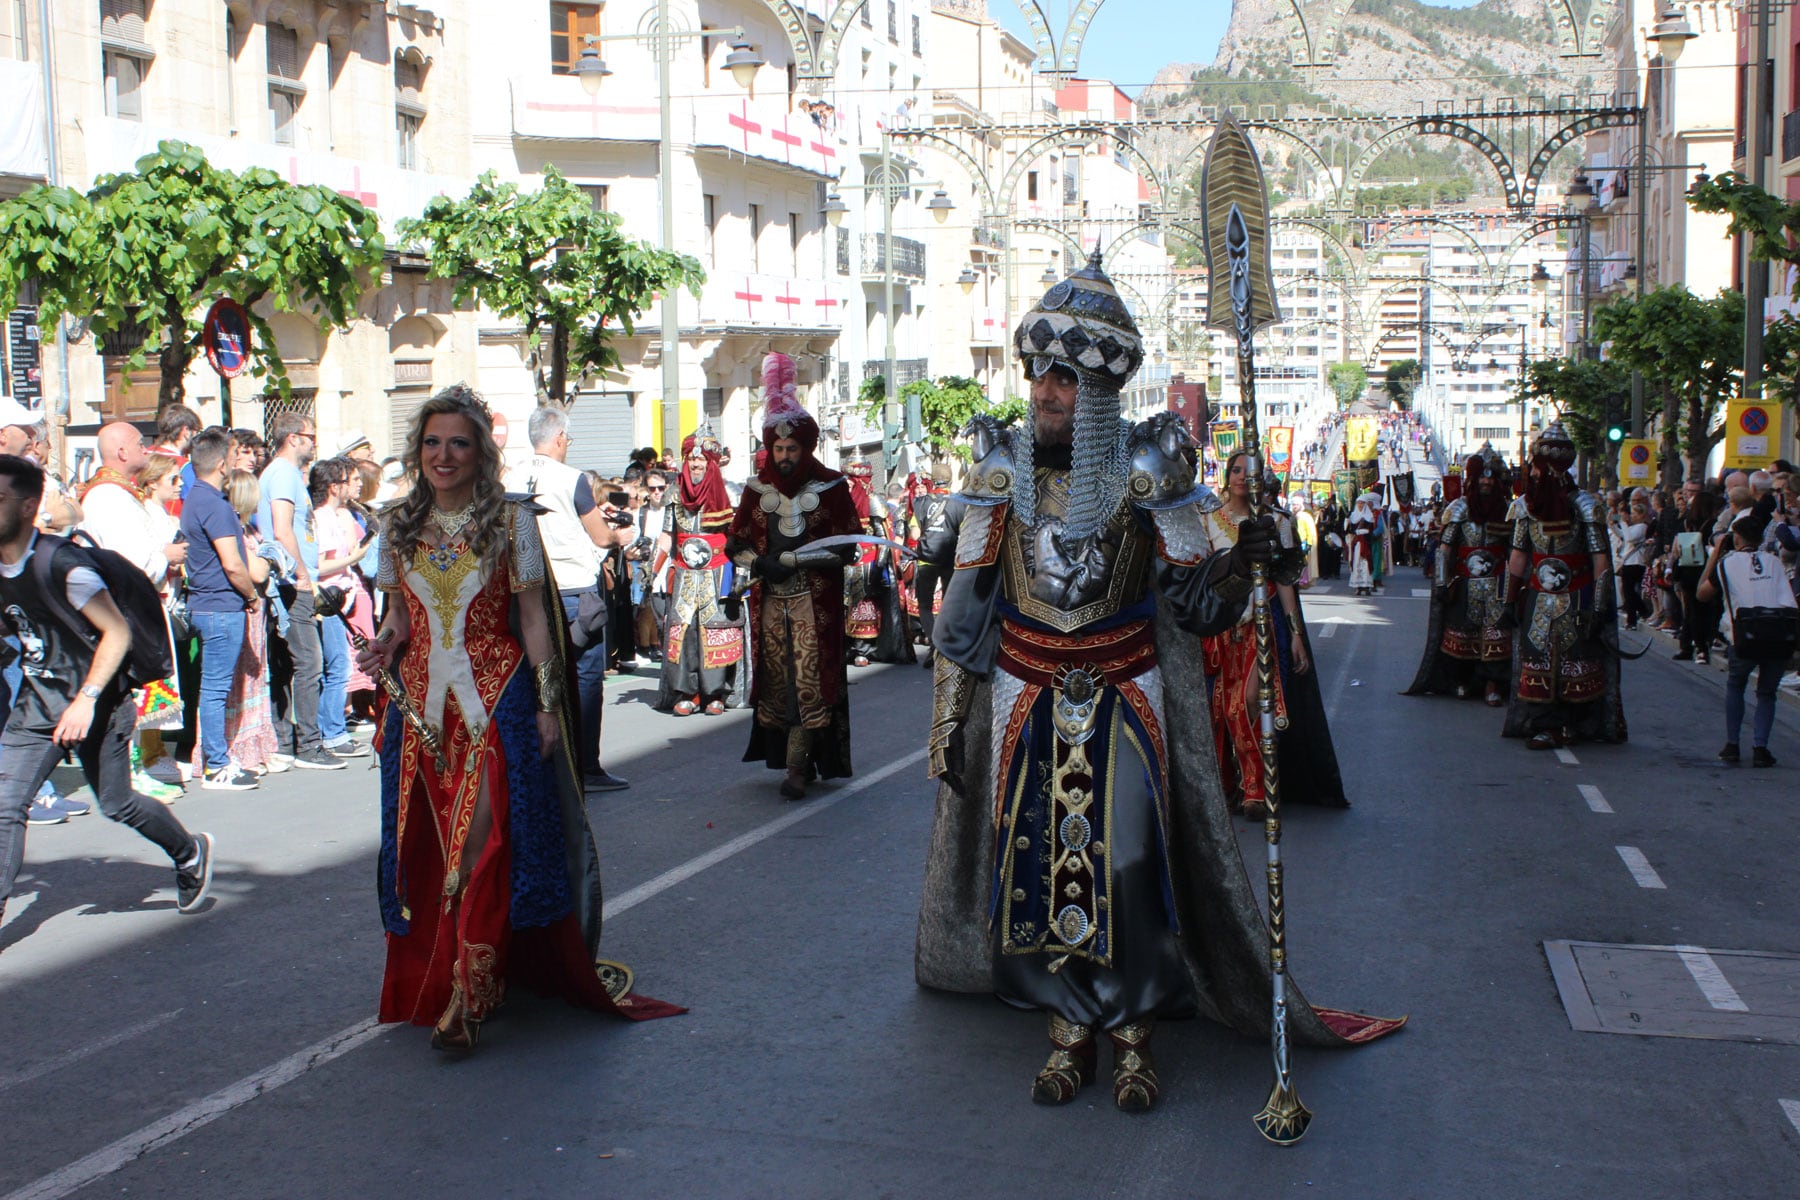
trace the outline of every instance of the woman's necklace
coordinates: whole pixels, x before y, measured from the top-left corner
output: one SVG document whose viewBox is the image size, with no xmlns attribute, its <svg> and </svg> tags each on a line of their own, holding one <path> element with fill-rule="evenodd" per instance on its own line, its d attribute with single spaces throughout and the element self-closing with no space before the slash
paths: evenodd
<svg viewBox="0 0 1800 1200">
<path fill-rule="evenodd" d="M 448 511 L 434 507 L 433 516 L 446 542 L 457 537 L 473 518 L 475 505 L 472 498 L 468 503 L 456 510 Z"/>
</svg>

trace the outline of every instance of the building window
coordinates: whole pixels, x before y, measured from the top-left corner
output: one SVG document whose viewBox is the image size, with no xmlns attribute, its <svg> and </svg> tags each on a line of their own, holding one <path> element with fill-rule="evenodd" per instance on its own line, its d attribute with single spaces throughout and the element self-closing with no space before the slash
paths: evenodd
<svg viewBox="0 0 1800 1200">
<path fill-rule="evenodd" d="M 891 44 L 899 45 L 898 22 L 898 5 L 897 0 L 888 0 L 887 17 L 887 37 Z"/>
<path fill-rule="evenodd" d="M 752 203 L 748 207 L 751 267 L 753 271 L 760 271 L 760 250 L 759 245 L 762 226 L 762 205 Z"/>
<path fill-rule="evenodd" d="M 706 250 L 707 262 L 710 267 L 716 265 L 716 239 L 718 224 L 718 197 L 712 194 L 703 194 L 703 218 L 706 234 Z"/>
<path fill-rule="evenodd" d="M 305 86 L 300 82 L 302 70 L 298 32 L 282 25 L 268 25 L 266 29 L 266 43 L 270 114 L 273 139 L 277 145 L 296 145 L 297 114 L 305 93 Z"/>
<path fill-rule="evenodd" d="M 423 167 L 418 144 L 423 121 L 427 114 L 422 93 L 425 69 L 423 58 L 414 50 L 398 52 L 394 66 L 397 136 L 397 164 L 401 169 L 418 170 Z"/>
<path fill-rule="evenodd" d="M 792 274 L 796 276 L 800 274 L 799 254 L 803 233 L 802 219 L 800 213 L 790 211 L 789 216 L 790 247 L 792 259 Z"/>
<path fill-rule="evenodd" d="M 572 74 L 586 45 L 586 36 L 601 36 L 601 5 L 590 3 L 566 3 L 554 0 L 550 5 L 551 69 L 554 74 Z"/>
<path fill-rule="evenodd" d="M 1027 199 L 1035 202 L 1038 198 L 1038 172 L 1030 170 L 1027 174 Z"/>
<path fill-rule="evenodd" d="M 140 122 L 143 117 L 141 91 L 144 76 L 155 54 L 146 41 L 145 0 L 99 0 L 105 114 L 112 117 Z M 23 45 L 23 25 L 20 21 L 20 44 Z"/>
<path fill-rule="evenodd" d="M 608 212 L 609 194 L 609 186 L 602 184 L 578 184 L 578 188 L 588 197 L 593 211 L 598 212 Z"/>
<path fill-rule="evenodd" d="M 240 43 L 237 21 L 233 13 L 228 9 L 225 15 L 224 38 L 224 55 L 225 93 L 229 129 L 235 132 L 238 123 L 237 114 L 235 79 L 236 59 Z"/>
<path fill-rule="evenodd" d="M 922 24 L 920 16 L 914 14 L 911 18 L 911 39 L 912 55 L 917 56 L 922 56 Z"/>
<path fill-rule="evenodd" d="M 865 28 L 873 28 L 870 10 L 870 5 L 875 0 L 868 0 L 859 8 L 859 16 L 861 25 Z"/>
<path fill-rule="evenodd" d="M 141 87 L 143 63 L 135 57 L 123 53 L 108 51 L 103 53 L 103 65 L 106 115 L 120 119 L 142 121 Z"/>
</svg>

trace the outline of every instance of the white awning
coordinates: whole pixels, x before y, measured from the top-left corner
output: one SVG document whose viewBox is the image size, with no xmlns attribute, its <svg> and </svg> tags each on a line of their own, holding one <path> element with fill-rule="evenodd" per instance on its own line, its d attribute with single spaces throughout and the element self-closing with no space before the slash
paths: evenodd
<svg viewBox="0 0 1800 1200">
<path fill-rule="evenodd" d="M 48 177 L 48 161 L 45 146 L 44 111 L 40 67 L 36 63 L 13 60 L 0 60 L 0 174 L 42 180 Z"/>
</svg>

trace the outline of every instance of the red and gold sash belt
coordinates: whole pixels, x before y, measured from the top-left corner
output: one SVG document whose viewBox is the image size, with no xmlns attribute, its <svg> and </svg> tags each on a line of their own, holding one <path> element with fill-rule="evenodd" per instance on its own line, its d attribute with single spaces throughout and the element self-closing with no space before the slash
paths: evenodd
<svg viewBox="0 0 1800 1200">
<path fill-rule="evenodd" d="M 1067 667 L 1085 667 L 1115 684 L 1142 674 L 1157 664 L 1153 627 L 1148 620 L 1133 621 L 1100 633 L 1059 634 L 1003 620 L 997 662 L 1007 673 L 1037 686 L 1054 687 Z"/>
</svg>

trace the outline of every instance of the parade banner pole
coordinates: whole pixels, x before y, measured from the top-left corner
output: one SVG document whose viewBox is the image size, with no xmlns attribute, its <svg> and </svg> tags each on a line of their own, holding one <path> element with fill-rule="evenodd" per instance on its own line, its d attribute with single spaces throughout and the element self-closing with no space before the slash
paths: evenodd
<svg viewBox="0 0 1800 1200">
<path fill-rule="evenodd" d="M 1209 323 L 1229 329 L 1236 335 L 1240 426 L 1246 453 L 1247 497 L 1253 519 L 1267 511 L 1262 492 L 1262 451 L 1254 383 L 1254 332 L 1278 321 L 1269 256 L 1267 191 L 1254 149 L 1238 123 L 1228 115 L 1220 121 L 1208 149 L 1202 183 L 1202 216 L 1209 273 Z M 1271 1093 L 1253 1121 L 1263 1137 L 1279 1145 L 1292 1145 L 1305 1135 L 1312 1117 L 1295 1090 L 1290 1062 L 1286 986 L 1285 917 L 1275 710 L 1276 666 L 1270 584 L 1265 566 L 1253 565 L 1252 593 L 1260 731 L 1259 747 L 1265 785 L 1268 917 L 1271 988 L 1271 1049 L 1275 1079 Z"/>
</svg>

